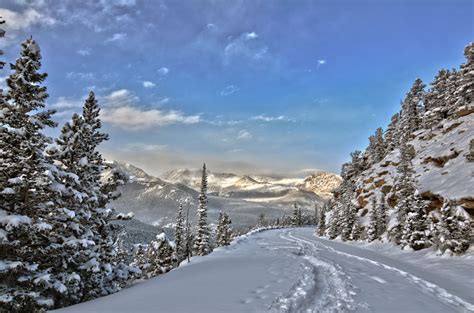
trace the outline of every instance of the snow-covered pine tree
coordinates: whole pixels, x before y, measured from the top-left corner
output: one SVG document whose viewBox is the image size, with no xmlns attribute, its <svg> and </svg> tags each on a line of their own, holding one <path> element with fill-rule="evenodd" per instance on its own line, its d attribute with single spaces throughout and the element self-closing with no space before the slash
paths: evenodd
<svg viewBox="0 0 474 313">
<path fill-rule="evenodd" d="M 293 205 L 293 212 L 291 222 L 291 226 L 295 227 L 299 225 L 299 216 L 298 207 L 296 203 L 296 201 Z"/>
<path fill-rule="evenodd" d="M 341 205 L 340 203 L 336 203 L 333 208 L 332 211 L 331 217 L 329 223 L 328 231 L 328 235 L 330 239 L 334 239 L 338 237 L 341 233 L 341 218 L 343 218 L 343 214 Z"/>
<path fill-rule="evenodd" d="M 174 246 L 167 237 L 165 233 L 160 233 L 162 234 L 157 235 L 155 240 L 151 242 L 147 249 L 146 255 L 149 265 L 146 269 L 146 274 L 148 278 L 156 276 L 167 272 L 174 268 L 177 262 Z"/>
<path fill-rule="evenodd" d="M 429 91 L 425 96 L 425 113 L 422 120 L 423 127 L 427 129 L 432 129 L 437 126 L 442 119 L 446 117 L 447 113 L 445 106 L 445 93 L 447 88 L 447 84 L 449 75 L 449 70 L 441 69 L 431 84 L 431 87 Z"/>
<path fill-rule="evenodd" d="M 45 136 L 42 131 L 46 127 L 57 126 L 51 119 L 52 110 L 43 110 L 48 94 L 45 86 L 41 86 L 47 75 L 38 72 L 41 66 L 41 55 L 39 45 L 31 38 L 21 43 L 21 55 L 11 67 L 13 72 L 6 80 L 8 88 L 6 99 L 1 105 L 0 124 L 0 141 L 2 146 L 0 150 L 0 231 L 2 238 L 0 245 L 0 262 L 3 266 L 0 272 L 0 281 L 1 307 L 8 311 L 35 311 L 42 307 L 52 307 L 67 289 L 63 282 L 67 279 L 76 280 L 78 276 L 67 276 L 62 273 L 63 266 L 61 262 L 64 249 L 53 240 L 61 236 L 62 227 L 56 221 L 57 213 L 54 201 L 65 187 L 56 181 L 57 170 L 52 161 L 45 153 L 46 146 L 51 143 L 51 139 Z"/>
<path fill-rule="evenodd" d="M 354 224 L 357 223 L 357 209 L 352 203 L 349 197 L 346 205 L 343 209 L 344 211 L 341 228 L 341 239 L 344 241 L 351 240 Z"/>
<path fill-rule="evenodd" d="M 470 218 L 462 208 L 457 207 L 454 201 L 446 200 L 441 210 L 441 214 L 439 222 L 435 226 L 435 241 L 438 245 L 438 249 L 441 254 L 447 253 L 452 254 L 461 254 L 469 248 L 472 229 L 472 222 Z"/>
<path fill-rule="evenodd" d="M 398 129 L 399 127 L 399 114 L 397 113 L 391 117 L 391 121 L 388 126 L 385 133 L 385 138 L 384 138 L 386 145 L 386 151 L 389 152 L 393 150 L 398 146 L 400 139 L 400 134 Z"/>
<path fill-rule="evenodd" d="M 203 256 L 209 254 L 212 250 L 210 243 L 210 233 L 208 224 L 207 219 L 207 178 L 206 165 L 204 164 L 203 166 L 201 184 L 201 189 L 199 197 L 199 206 L 197 212 L 197 219 L 196 234 L 194 242 L 194 250 L 196 255 Z"/>
<path fill-rule="evenodd" d="M 453 70 L 448 71 L 448 75 L 445 89 L 444 94 L 444 105 L 443 110 L 445 116 L 449 118 L 449 117 L 453 116 L 458 109 L 459 99 L 458 95 L 455 93 L 460 89 L 458 89 L 460 82 L 460 73 L 455 69 L 451 69 Z"/>
<path fill-rule="evenodd" d="M 422 109 L 422 104 L 424 100 L 424 90 L 425 86 L 422 81 L 419 77 L 414 83 L 403 102 L 401 115 L 400 126 L 403 135 L 407 135 L 411 136 L 413 132 L 419 129 Z"/>
<path fill-rule="evenodd" d="M 469 150 L 466 156 L 466 159 L 470 162 L 474 162 L 474 139 L 471 139 L 470 141 L 470 145 Z"/>
<path fill-rule="evenodd" d="M 466 58 L 466 63 L 462 64 L 459 74 L 458 87 L 455 94 L 458 99 L 456 105 L 458 108 L 472 106 L 474 105 L 474 43 L 472 42 L 464 48 L 464 54 Z"/>
<path fill-rule="evenodd" d="M 387 231 L 388 223 L 388 212 L 387 208 L 385 204 L 385 200 L 383 194 L 382 194 L 378 203 L 377 210 L 377 236 L 378 238 L 382 238 L 383 234 Z"/>
<path fill-rule="evenodd" d="M 0 17 L 0 39 L 2 39 L 5 35 L 5 31 L 1 26 L 1 25 L 5 24 L 5 21 Z M 1 60 L 0 61 L 0 69 L 3 69 L 5 62 Z M 0 56 L 4 55 L 3 54 L 3 52 L 0 48 Z M 2 93 L 0 89 L 0 94 Z M 1 94 L 0 96 L 1 98 Z"/>
<path fill-rule="evenodd" d="M 330 210 L 330 207 L 331 205 L 329 200 L 321 209 L 319 214 L 318 231 L 318 235 L 321 236 L 325 236 L 326 232 L 326 212 Z"/>
<path fill-rule="evenodd" d="M 375 240 L 378 239 L 379 230 L 378 229 L 378 216 L 377 211 L 378 207 L 377 202 L 375 195 L 372 198 L 371 207 L 369 213 L 369 225 L 367 231 L 367 235 L 370 242 Z"/>
<path fill-rule="evenodd" d="M 414 172 L 411 159 L 412 160 L 415 154 L 414 147 L 407 143 L 408 139 L 408 133 L 402 140 L 400 148 L 400 161 L 397 168 L 398 176 L 395 183 L 395 188 L 398 201 L 396 206 L 397 222 L 390 230 L 390 239 L 394 241 L 395 243 L 400 244 L 404 227 L 405 227 L 406 217 L 411 208 L 414 204 L 415 187 Z"/>
<path fill-rule="evenodd" d="M 176 253 L 178 261 L 179 262 L 183 260 L 185 255 L 186 246 L 185 237 L 186 236 L 185 231 L 185 224 L 186 222 L 184 214 L 183 205 L 180 203 L 178 207 L 176 218 L 175 233 L 175 239 Z"/>
<path fill-rule="evenodd" d="M 267 224 L 265 217 L 265 215 L 263 212 L 259 214 L 257 222 L 257 227 L 265 227 Z"/>
<path fill-rule="evenodd" d="M 298 221 L 298 226 L 300 226 L 304 224 L 304 218 L 303 214 L 302 209 L 300 206 L 298 209 L 298 218 L 297 223 Z"/>
<path fill-rule="evenodd" d="M 414 197 L 414 201 L 411 202 L 411 206 L 407 208 L 406 221 L 402 230 L 401 243 L 402 247 L 409 247 L 415 250 L 419 250 L 425 248 L 429 245 L 427 234 L 427 214 L 424 202 L 416 190 Z"/>
<path fill-rule="evenodd" d="M 215 242 L 217 247 L 218 247 L 222 246 L 222 242 L 224 223 L 224 215 L 222 211 L 220 211 L 219 214 L 218 219 L 218 223 L 216 231 L 216 237 Z"/>
<path fill-rule="evenodd" d="M 232 236 L 230 225 L 231 225 L 231 221 L 230 218 L 227 213 L 223 212 L 220 212 L 219 217 L 219 222 L 217 228 L 216 241 L 216 245 L 219 246 L 225 246 L 230 244 Z"/>
<path fill-rule="evenodd" d="M 357 241 L 360 240 L 362 232 L 363 227 L 360 225 L 358 220 L 356 220 L 353 225 L 351 235 L 351 240 Z"/>
</svg>

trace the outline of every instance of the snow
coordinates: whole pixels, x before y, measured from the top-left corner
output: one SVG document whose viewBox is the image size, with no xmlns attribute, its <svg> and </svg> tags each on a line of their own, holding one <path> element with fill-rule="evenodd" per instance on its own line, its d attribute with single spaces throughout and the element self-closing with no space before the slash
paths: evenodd
<svg viewBox="0 0 474 313">
<path fill-rule="evenodd" d="M 7 214 L 4 210 L 0 210 L 0 225 L 4 226 L 6 230 L 10 230 L 22 224 L 29 224 L 31 223 L 31 219 L 29 217 L 21 215 L 7 215 Z"/>
<path fill-rule="evenodd" d="M 218 248 L 209 256 L 192 258 L 190 263 L 183 262 L 182 266 L 168 273 L 135 285 L 116 294 L 59 310 L 61 312 L 264 312 L 345 312 L 349 311 L 364 312 L 474 312 L 474 296 L 472 292 L 474 264 L 472 252 L 461 258 L 443 258 L 424 253 L 406 252 L 388 244 L 344 243 L 316 237 L 312 228 L 278 229 L 261 232 L 257 231 L 237 238 L 230 246 Z"/>
</svg>

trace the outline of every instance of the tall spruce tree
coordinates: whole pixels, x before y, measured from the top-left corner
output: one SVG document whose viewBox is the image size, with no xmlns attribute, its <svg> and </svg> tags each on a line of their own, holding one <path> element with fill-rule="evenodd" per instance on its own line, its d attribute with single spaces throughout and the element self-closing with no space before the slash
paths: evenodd
<svg viewBox="0 0 474 313">
<path fill-rule="evenodd" d="M 378 220 L 377 211 L 378 207 L 377 202 L 375 195 L 372 197 L 371 207 L 369 211 L 369 224 L 367 232 L 368 239 L 369 241 L 373 241 L 377 239 L 379 234 L 378 227 Z"/>
<path fill-rule="evenodd" d="M 455 93 L 458 99 L 456 105 L 459 108 L 463 107 L 474 106 L 474 44 L 472 41 L 464 50 L 464 54 L 467 59 L 465 63 L 461 65 L 460 73 L 458 83 L 458 87 Z"/>
<path fill-rule="evenodd" d="M 207 197 L 207 178 L 206 165 L 204 164 L 203 166 L 201 184 L 201 189 L 199 197 L 199 206 L 197 212 L 197 219 L 196 234 L 194 242 L 194 250 L 196 255 L 203 256 L 209 254 L 212 250 L 210 242 L 210 235 L 209 226 L 207 220 L 207 206 L 208 202 Z"/>
<path fill-rule="evenodd" d="M 419 77 L 414 83 L 403 102 L 402 107 L 400 126 L 403 134 L 411 136 L 413 132 L 419 129 L 421 120 L 422 107 L 424 99 L 424 91 L 425 85 Z"/>
<path fill-rule="evenodd" d="M 295 227 L 298 226 L 299 226 L 299 214 L 298 207 L 296 203 L 296 201 L 293 205 L 293 210 L 291 222 L 291 226 Z"/>
<path fill-rule="evenodd" d="M 175 235 L 175 239 L 176 253 L 178 261 L 179 263 L 185 256 L 186 245 L 185 238 L 186 234 L 185 233 L 186 222 L 183 207 L 183 206 L 180 202 L 177 212 L 176 216 Z"/>
<path fill-rule="evenodd" d="M 329 200 L 323 207 L 321 207 L 319 215 L 318 230 L 318 235 L 321 236 L 325 236 L 326 232 L 326 212 L 328 211 L 331 205 Z"/>
<path fill-rule="evenodd" d="M 75 280 L 77 276 L 67 276 L 62 272 L 63 266 L 61 262 L 64 255 L 64 248 L 56 242 L 61 236 L 62 226 L 57 220 L 56 200 L 65 187 L 57 181 L 58 170 L 45 152 L 45 147 L 53 141 L 43 134 L 43 128 L 57 126 L 50 118 L 54 111 L 44 109 L 48 94 L 46 88 L 40 84 L 47 78 L 47 73 L 39 73 L 41 66 L 41 53 L 38 44 L 31 38 L 21 43 L 21 55 L 11 67 L 13 72 L 6 80 L 8 88 L 6 100 L 1 102 L 0 127 L 0 141 L 2 145 L 0 152 L 0 215 L 0 231 L 3 235 L 0 244 L 0 262 L 4 265 L 0 275 L 1 284 L 0 288 L 2 307 L 9 311 L 34 311 L 42 307 L 54 307 L 67 291 L 64 281 L 68 279 Z"/>
<path fill-rule="evenodd" d="M 219 218 L 218 223 L 216 235 L 216 246 L 225 246 L 230 244 L 231 238 L 231 231 L 230 227 L 231 221 L 227 213 L 221 211 L 219 214 Z"/>
<path fill-rule="evenodd" d="M 415 186 L 413 165 L 411 161 L 415 154 L 414 148 L 407 143 L 408 139 L 406 136 L 402 141 L 400 148 L 400 161 L 397 168 L 398 176 L 395 184 L 395 188 L 398 201 L 396 206 L 397 222 L 390 231 L 390 237 L 395 243 L 400 244 L 402 237 L 403 230 L 405 226 L 407 213 L 408 213 L 414 204 Z"/>
<path fill-rule="evenodd" d="M 440 220 L 435 226 L 435 241 L 441 254 L 447 253 L 452 254 L 462 254 L 469 248 L 471 235 L 472 235 L 472 222 L 470 218 L 463 209 L 457 207 L 454 201 L 450 200 L 446 200 L 441 210 Z"/>
<path fill-rule="evenodd" d="M 423 201 L 417 192 L 415 192 L 414 199 L 411 206 L 407 209 L 406 221 L 402 233 L 401 240 L 401 244 L 404 248 L 407 246 L 415 250 L 419 250 L 427 247 L 429 244 L 427 233 L 427 214 L 424 202 Z"/>
<path fill-rule="evenodd" d="M 389 152 L 395 149 L 398 145 L 400 140 L 399 125 L 399 114 L 397 113 L 391 117 L 391 121 L 388 126 L 385 133 L 384 139 L 386 144 L 386 148 L 387 152 Z"/>
<path fill-rule="evenodd" d="M 388 211 L 385 202 L 383 194 L 382 194 L 378 203 L 377 210 L 377 236 L 378 238 L 382 238 L 383 234 L 387 231 L 388 223 Z"/>
</svg>

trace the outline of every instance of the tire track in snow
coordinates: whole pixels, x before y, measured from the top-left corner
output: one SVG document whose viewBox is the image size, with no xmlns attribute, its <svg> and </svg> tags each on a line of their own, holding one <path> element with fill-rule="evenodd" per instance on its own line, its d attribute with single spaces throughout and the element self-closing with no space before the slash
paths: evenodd
<svg viewBox="0 0 474 313">
<path fill-rule="evenodd" d="M 332 264 L 323 261 L 313 255 L 315 249 L 314 245 L 309 242 L 302 240 L 290 238 L 290 231 L 286 231 L 285 235 L 281 234 L 280 238 L 297 244 L 301 251 L 298 255 L 305 261 L 302 263 L 303 269 L 303 277 L 296 282 L 285 295 L 281 296 L 274 301 L 270 307 L 270 312 L 305 312 L 309 313 L 314 312 L 346 312 L 354 309 L 353 304 L 354 301 L 352 297 L 354 294 L 350 289 L 350 285 L 344 278 L 345 274 L 338 268 Z M 308 243 L 312 247 L 308 250 Z"/>
<path fill-rule="evenodd" d="M 419 277 L 399 269 L 376 261 L 351 254 L 339 251 L 320 242 L 316 241 L 310 241 L 296 236 L 290 233 L 289 231 L 288 236 L 293 239 L 310 244 L 317 250 L 322 250 L 317 246 L 321 247 L 330 252 L 347 257 L 356 259 L 363 262 L 391 271 L 403 277 L 421 288 L 423 292 L 434 295 L 443 303 L 454 306 L 464 312 L 474 312 L 474 305 L 450 293 L 442 287 L 427 281 Z"/>
</svg>

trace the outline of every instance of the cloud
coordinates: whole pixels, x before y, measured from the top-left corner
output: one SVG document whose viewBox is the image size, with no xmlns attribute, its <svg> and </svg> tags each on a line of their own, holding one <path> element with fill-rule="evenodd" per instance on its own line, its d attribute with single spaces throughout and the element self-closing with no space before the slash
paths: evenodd
<svg viewBox="0 0 474 313">
<path fill-rule="evenodd" d="M 112 106 L 116 107 L 123 106 L 135 105 L 139 100 L 139 98 L 131 93 L 129 90 L 125 89 L 120 89 L 112 92 L 101 99 L 103 102 L 104 106 Z"/>
<path fill-rule="evenodd" d="M 106 43 L 113 42 L 120 42 L 126 39 L 127 38 L 127 34 L 125 33 L 114 33 L 113 35 L 105 40 Z"/>
<path fill-rule="evenodd" d="M 253 137 L 251 133 L 246 130 L 242 130 L 238 132 L 237 139 L 242 140 L 247 140 L 252 138 Z"/>
<path fill-rule="evenodd" d="M 212 30 L 216 29 L 216 25 L 212 23 L 209 23 L 206 25 L 207 29 Z"/>
<path fill-rule="evenodd" d="M 174 124 L 195 124 L 200 122 L 200 115 L 195 115 L 187 116 L 178 111 L 166 111 L 155 109 L 145 109 L 129 106 L 120 106 L 122 107 L 108 108 L 103 109 L 102 114 L 102 120 L 116 127 L 133 130 L 138 130 L 166 126 Z"/>
<path fill-rule="evenodd" d="M 169 73 L 169 69 L 167 67 L 163 67 L 159 69 L 158 68 L 158 73 L 163 76 L 167 75 Z"/>
<path fill-rule="evenodd" d="M 84 48 L 86 49 L 81 49 L 77 50 L 77 53 L 82 56 L 87 56 L 91 54 L 91 50 L 88 48 Z"/>
<path fill-rule="evenodd" d="M 153 88 L 157 85 L 156 84 L 150 81 L 143 81 L 143 87 L 146 88 Z"/>
<path fill-rule="evenodd" d="M 257 39 L 258 37 L 258 35 L 254 32 L 249 32 L 244 34 L 244 38 L 247 40 Z"/>
<path fill-rule="evenodd" d="M 6 32 L 6 40 L 2 40 L 1 45 L 7 46 L 11 44 L 15 43 L 16 38 L 20 35 L 22 31 L 28 30 L 34 27 L 43 26 L 53 26 L 58 22 L 54 18 L 33 8 L 28 8 L 23 11 L 19 12 L 14 11 L 6 9 L 0 8 L 0 15 L 6 22 L 2 27 Z"/>
<path fill-rule="evenodd" d="M 229 64 L 234 58 L 239 57 L 243 57 L 249 59 L 258 61 L 268 54 L 268 47 L 257 42 L 256 39 L 259 37 L 257 33 L 253 32 L 245 32 L 227 44 L 224 50 L 224 63 Z"/>
<path fill-rule="evenodd" d="M 56 109 L 65 109 L 78 108 L 83 106 L 83 100 L 69 99 L 65 97 L 59 97 L 56 102 L 52 104 L 52 107 Z"/>
<path fill-rule="evenodd" d="M 284 121 L 289 119 L 284 118 L 286 117 L 282 115 L 273 117 L 274 116 L 258 115 L 256 116 L 254 116 L 250 117 L 250 120 L 259 121 L 271 122 L 274 121 Z"/>
<path fill-rule="evenodd" d="M 232 85 L 229 85 L 225 87 L 220 93 L 221 96 L 227 96 L 232 94 L 239 90 L 236 86 Z"/>
<path fill-rule="evenodd" d="M 87 72 L 89 73 L 77 72 L 69 72 L 66 74 L 66 78 L 68 79 L 79 80 L 91 80 L 95 79 L 95 75 L 93 73 Z"/>
<path fill-rule="evenodd" d="M 318 59 L 317 61 L 318 67 L 319 69 L 319 67 L 324 65 L 326 64 L 326 60 L 322 59 Z"/>
<path fill-rule="evenodd" d="M 158 104 L 161 105 L 168 103 L 171 99 L 168 97 L 166 97 L 158 101 Z"/>
</svg>

